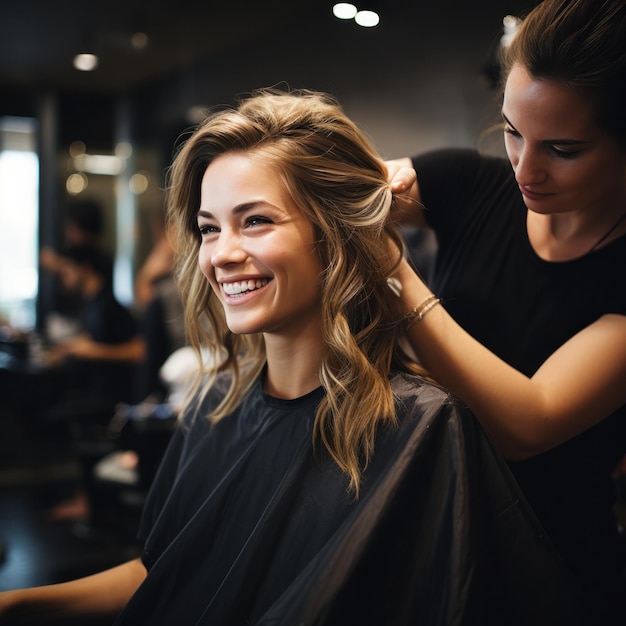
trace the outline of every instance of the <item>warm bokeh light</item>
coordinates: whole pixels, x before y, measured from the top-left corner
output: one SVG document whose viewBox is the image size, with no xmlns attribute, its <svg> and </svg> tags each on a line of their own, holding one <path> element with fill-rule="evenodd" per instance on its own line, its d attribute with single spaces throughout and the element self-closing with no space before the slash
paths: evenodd
<svg viewBox="0 0 626 626">
<path fill-rule="evenodd" d="M 146 192 L 148 188 L 149 184 L 149 180 L 148 175 L 144 172 L 137 172 L 130 177 L 129 182 L 129 190 L 135 195 L 140 195 Z"/>
<path fill-rule="evenodd" d="M 86 153 L 86 146 L 84 142 L 79 140 L 76 140 L 71 143 L 69 147 L 69 152 L 70 156 L 74 158 L 78 156 Z"/>
<path fill-rule="evenodd" d="M 131 35 L 131 44 L 134 49 L 139 50 L 145 49 L 148 45 L 149 41 L 148 35 L 143 32 L 136 32 Z"/>
<path fill-rule="evenodd" d="M 133 148 L 131 143 L 126 141 L 121 141 L 116 144 L 114 151 L 115 156 L 121 159 L 126 159 L 130 158 L 133 152 Z"/>
<path fill-rule="evenodd" d="M 507 47 L 511 42 L 517 31 L 521 22 L 520 18 L 510 15 L 506 15 L 503 19 L 503 34 L 501 38 L 500 42 L 503 47 Z"/>
<path fill-rule="evenodd" d="M 86 175 L 82 173 L 74 173 L 69 176 L 66 180 L 66 188 L 67 192 L 71 195 L 77 195 L 83 192 L 87 187 L 88 183 L 88 179 Z"/>
<path fill-rule="evenodd" d="M 92 71 L 96 69 L 99 63 L 99 59 L 95 54 L 87 53 L 80 53 L 82 54 L 77 54 L 74 58 L 73 64 L 76 69 L 80 71 Z"/>
<path fill-rule="evenodd" d="M 188 108 L 186 112 L 186 120 L 193 124 L 198 124 L 205 120 L 209 112 L 209 107 L 202 105 L 195 105 Z"/>
</svg>

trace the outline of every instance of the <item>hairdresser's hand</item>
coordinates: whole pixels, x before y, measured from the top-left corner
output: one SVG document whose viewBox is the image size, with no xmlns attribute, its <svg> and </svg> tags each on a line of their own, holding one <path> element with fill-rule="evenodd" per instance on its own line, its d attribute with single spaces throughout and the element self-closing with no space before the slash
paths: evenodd
<svg viewBox="0 0 626 626">
<path fill-rule="evenodd" d="M 387 169 L 387 178 L 390 184 L 393 193 L 401 193 L 410 192 L 411 188 L 416 182 L 417 178 L 415 170 L 413 168 L 411 160 L 407 157 L 398 159 L 385 161 L 385 166 Z"/>
<path fill-rule="evenodd" d="M 421 206 L 419 202 L 419 191 L 417 181 L 417 176 L 412 164 L 410 158 L 400 158 L 402 159 L 389 160 L 384 163 L 387 170 L 387 179 L 389 182 L 393 193 L 396 197 L 392 218 L 404 225 L 423 226 Z"/>
</svg>

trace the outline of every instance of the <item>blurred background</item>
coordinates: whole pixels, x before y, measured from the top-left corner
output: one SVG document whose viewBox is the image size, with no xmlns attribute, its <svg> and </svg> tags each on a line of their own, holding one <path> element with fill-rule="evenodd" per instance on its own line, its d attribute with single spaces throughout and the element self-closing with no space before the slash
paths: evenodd
<svg viewBox="0 0 626 626">
<path fill-rule="evenodd" d="M 521 14 L 531 7 L 532 0 L 366 0 L 357 7 L 377 9 L 381 21 L 374 27 L 359 26 L 355 20 L 334 17 L 332 1 L 317 0 L 280 1 L 115 0 L 82 2 L 78 0 L 0 2 L 0 313 L 19 326 L 36 326 L 46 308 L 46 285 L 39 282 L 36 270 L 38 248 L 60 244 L 62 215 L 73 197 L 96 199 L 105 209 L 105 242 L 116 258 L 115 290 L 124 303 L 131 304 L 133 275 L 150 248 L 148 217 L 178 138 L 201 119 L 208 108 L 233 103 L 237 97 L 256 88 L 274 85 L 318 89 L 336 94 L 351 117 L 365 130 L 385 157 L 397 157 L 444 145 L 476 146 L 498 116 L 495 55 L 505 30 L 503 17 Z M 76 70 L 73 59 L 78 53 L 98 55 L 93 71 Z M 501 149 L 497 132 L 485 149 Z"/>
<path fill-rule="evenodd" d="M 0 0 L 0 449 L 0 589 L 59 581 L 113 565 L 135 553 L 134 528 L 151 474 L 124 457 L 90 493 L 92 507 L 67 516 L 54 507 L 84 487 L 86 474 L 93 489 L 93 466 L 126 448 L 118 433 L 133 419 L 132 412 L 106 411 L 95 419 L 64 368 L 52 368 L 43 356 L 66 331 L 52 315 L 58 300 L 58 273 L 42 270 L 49 251 L 60 251 L 68 242 L 67 222 L 77 205 L 100 208 L 99 244 L 111 260 L 112 287 L 116 300 L 139 321 L 155 321 L 148 303 L 155 289 L 142 296 L 139 286 L 148 274 L 151 287 L 167 278 L 168 248 L 161 243 L 164 175 L 177 145 L 211 108 L 229 105 L 254 89 L 271 86 L 323 90 L 334 95 L 387 159 L 444 146 L 480 147 L 485 152 L 502 153 L 501 134 L 493 127 L 499 120 L 497 53 L 519 17 L 536 4 L 531 0 L 361 0 L 338 17 L 327 0 L 203 0 Z M 166 442 L 158 411 L 168 417 L 168 397 L 161 388 L 155 403 L 135 413 L 152 418 L 132 452 L 148 447 L 153 465 Z M 93 522 L 94 493 L 101 497 L 103 482 L 108 495 L 96 506 L 108 513 L 106 534 L 75 522 Z M 433 241 L 413 238 L 413 252 L 429 257 Z M 133 396 L 137 403 L 155 394 L 149 385 Z M 156 372 L 169 352 L 163 349 L 151 367 Z M 75 435 L 87 415 L 90 432 Z M 142 330 L 143 339 L 149 347 L 152 335 Z M 181 345 L 172 335 L 168 350 Z M 156 344 L 164 346 L 164 329 Z"/>
</svg>

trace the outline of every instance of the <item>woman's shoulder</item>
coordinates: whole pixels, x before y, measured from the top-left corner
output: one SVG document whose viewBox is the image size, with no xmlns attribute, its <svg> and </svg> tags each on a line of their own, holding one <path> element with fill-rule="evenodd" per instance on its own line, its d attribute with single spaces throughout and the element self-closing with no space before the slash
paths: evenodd
<svg viewBox="0 0 626 626">
<path fill-rule="evenodd" d="M 232 372 L 219 372 L 211 381 L 203 382 L 186 404 L 180 420 L 184 426 L 188 428 L 192 427 L 198 420 L 202 416 L 206 417 L 212 413 L 222 401 L 226 395 L 232 383 Z M 202 421 L 208 422 L 208 418 Z"/>
<path fill-rule="evenodd" d="M 464 440 L 476 441 L 474 436 L 479 428 L 469 409 L 453 394 L 439 385 L 409 373 L 402 372 L 394 374 L 391 378 L 392 389 L 395 397 L 396 410 L 395 421 L 379 432 L 376 444 L 374 467 L 386 466 L 390 459 L 397 459 L 401 457 L 407 460 L 432 453 L 436 456 L 450 454 L 455 455 Z"/>
<path fill-rule="evenodd" d="M 423 409 L 429 408 L 434 409 L 448 407 L 453 410 L 464 411 L 466 406 L 456 395 L 434 381 L 428 380 L 418 375 L 407 372 L 396 372 L 391 379 L 391 384 L 394 395 L 400 405 L 416 407 Z"/>
</svg>

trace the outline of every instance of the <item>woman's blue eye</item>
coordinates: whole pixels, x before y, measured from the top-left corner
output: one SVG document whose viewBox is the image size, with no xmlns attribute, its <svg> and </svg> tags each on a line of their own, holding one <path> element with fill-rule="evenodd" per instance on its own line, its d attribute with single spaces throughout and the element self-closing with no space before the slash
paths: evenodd
<svg viewBox="0 0 626 626">
<path fill-rule="evenodd" d="M 246 224 L 249 226 L 255 226 L 261 224 L 266 224 L 271 222 L 268 218 L 260 216 L 251 216 L 246 220 Z"/>
</svg>

